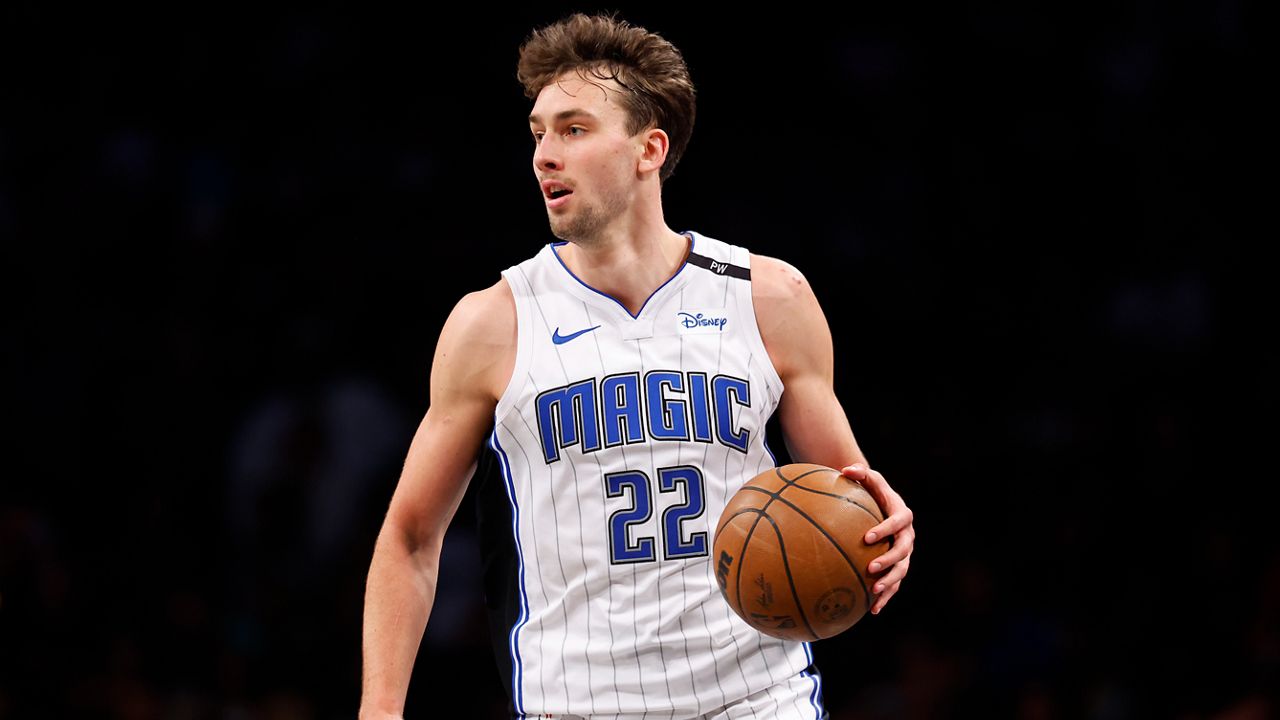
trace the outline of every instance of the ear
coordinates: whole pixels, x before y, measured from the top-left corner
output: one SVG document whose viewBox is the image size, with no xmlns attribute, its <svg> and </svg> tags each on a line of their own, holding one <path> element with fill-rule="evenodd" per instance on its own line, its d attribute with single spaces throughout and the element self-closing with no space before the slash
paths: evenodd
<svg viewBox="0 0 1280 720">
<path fill-rule="evenodd" d="M 639 149 L 640 153 L 637 171 L 642 175 L 659 171 L 664 163 L 669 149 L 669 137 L 666 132 L 656 127 L 642 131 L 637 137 L 640 142 Z"/>
</svg>

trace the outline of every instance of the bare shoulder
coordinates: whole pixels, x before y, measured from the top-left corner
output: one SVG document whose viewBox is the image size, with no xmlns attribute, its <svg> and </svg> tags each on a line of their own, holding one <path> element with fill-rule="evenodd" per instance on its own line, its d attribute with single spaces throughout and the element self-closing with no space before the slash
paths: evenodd
<svg viewBox="0 0 1280 720">
<path fill-rule="evenodd" d="M 466 294 L 456 303 L 441 332 L 433 364 L 433 395 L 439 382 L 483 388 L 495 397 L 500 396 L 510 377 L 515 359 L 517 320 L 514 296 L 504 277 L 492 286 Z"/>
<path fill-rule="evenodd" d="M 794 301 L 813 296 L 813 291 L 804 275 L 794 266 L 780 259 L 752 253 L 751 257 L 752 281 L 752 299 L 757 305 L 762 301 L 768 303 Z"/>
<path fill-rule="evenodd" d="M 751 258 L 751 272 L 752 297 L 762 334 L 769 332 L 805 319 L 815 313 L 821 314 L 815 294 L 807 279 L 796 267 L 784 261 L 766 256 L 753 254 Z"/>
<path fill-rule="evenodd" d="M 811 366 L 815 361 L 822 365 L 822 358 L 809 357 L 811 353 L 825 349 L 829 353 L 830 331 L 811 285 L 799 269 L 787 262 L 767 256 L 752 254 L 751 259 L 752 300 L 761 337 L 776 369 L 785 382 L 796 371 Z"/>
<path fill-rule="evenodd" d="M 501 278 L 493 285 L 484 289 L 467 293 L 457 302 L 446 323 L 446 331 L 453 331 L 467 340 L 479 340 L 506 337 L 508 330 L 514 330 L 516 323 L 516 313 L 514 297 L 510 287 L 505 278 Z"/>
</svg>

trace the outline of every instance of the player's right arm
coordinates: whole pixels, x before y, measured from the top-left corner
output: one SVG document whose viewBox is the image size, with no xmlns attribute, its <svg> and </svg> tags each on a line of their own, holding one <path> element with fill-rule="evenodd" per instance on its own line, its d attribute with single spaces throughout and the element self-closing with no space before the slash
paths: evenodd
<svg viewBox="0 0 1280 720">
<path fill-rule="evenodd" d="M 429 408 L 416 433 L 376 543 L 366 586 L 363 628 L 363 676 L 360 718 L 401 718 L 413 665 L 434 599 L 440 553 L 445 532 L 462 499 L 486 437 L 493 424 L 495 406 L 513 371 L 516 336 L 515 302 L 505 279 L 490 288 L 466 296 L 454 307 L 441 332 L 432 364 Z"/>
</svg>

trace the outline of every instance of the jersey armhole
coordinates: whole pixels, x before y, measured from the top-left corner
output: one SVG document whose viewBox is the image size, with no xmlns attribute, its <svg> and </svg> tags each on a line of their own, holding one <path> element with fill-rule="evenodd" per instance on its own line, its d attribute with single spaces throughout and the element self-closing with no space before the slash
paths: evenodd
<svg viewBox="0 0 1280 720">
<path fill-rule="evenodd" d="M 748 342 L 760 368 L 775 398 L 780 398 L 785 389 L 782 381 L 768 353 L 759 330 L 753 302 L 751 280 L 746 283 L 739 283 L 737 292 L 739 306 L 745 309 L 743 313 Z M 732 246 L 731 263 L 750 269 L 750 253 L 744 247 Z"/>
<path fill-rule="evenodd" d="M 495 422 L 500 423 L 513 408 L 518 397 L 528 379 L 529 364 L 532 353 L 532 340 L 530 323 L 526 321 L 529 316 L 528 304 L 531 289 L 518 267 L 511 267 L 501 273 L 507 281 L 515 300 L 517 332 L 516 354 L 511 377 L 497 403 L 495 409 Z"/>
</svg>

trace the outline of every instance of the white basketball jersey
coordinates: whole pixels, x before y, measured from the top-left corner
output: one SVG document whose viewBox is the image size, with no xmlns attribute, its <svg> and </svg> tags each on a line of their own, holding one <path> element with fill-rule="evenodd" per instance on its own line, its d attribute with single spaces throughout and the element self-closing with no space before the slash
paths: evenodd
<svg viewBox="0 0 1280 720">
<path fill-rule="evenodd" d="M 744 481 L 776 465 L 765 443 L 765 426 L 784 389 L 760 339 L 752 302 L 748 250 L 691 231 L 689 260 L 632 315 L 621 303 L 581 282 L 558 257 L 559 243 L 547 245 L 534 257 L 503 272 L 514 294 L 519 329 L 514 374 L 497 406 L 490 446 L 501 466 L 504 496 L 484 507 L 491 531 L 504 530 L 512 562 L 488 562 L 490 608 L 509 602 L 500 629 L 517 717 L 568 714 L 633 719 L 695 717 L 803 672 L 812 662 L 809 645 L 764 636 L 737 617 L 722 597 L 713 573 L 712 535 L 725 504 Z M 819 679 L 813 675 L 812 716 L 821 716 Z"/>
</svg>

